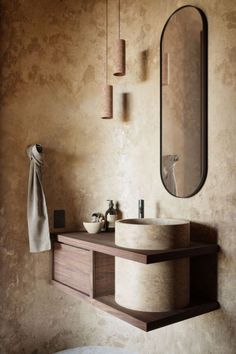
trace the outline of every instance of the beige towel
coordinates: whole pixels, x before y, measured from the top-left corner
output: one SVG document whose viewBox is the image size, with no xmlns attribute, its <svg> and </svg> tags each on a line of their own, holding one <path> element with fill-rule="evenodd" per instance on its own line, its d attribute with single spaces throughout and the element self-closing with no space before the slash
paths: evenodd
<svg viewBox="0 0 236 354">
<path fill-rule="evenodd" d="M 30 166 L 28 186 L 28 191 L 27 214 L 28 224 L 29 242 L 30 252 L 39 252 L 46 251 L 51 249 L 50 234 L 49 229 L 48 216 L 46 202 L 42 184 L 41 169 L 43 162 L 42 146 L 37 144 L 38 145 L 32 145 L 27 148 L 27 154 L 30 160 Z"/>
<path fill-rule="evenodd" d="M 162 176 L 164 184 L 168 191 L 172 194 L 176 196 L 178 196 L 178 191 L 176 179 L 175 174 L 175 165 L 178 160 L 179 162 L 179 158 L 178 155 L 166 155 L 162 156 Z"/>
</svg>

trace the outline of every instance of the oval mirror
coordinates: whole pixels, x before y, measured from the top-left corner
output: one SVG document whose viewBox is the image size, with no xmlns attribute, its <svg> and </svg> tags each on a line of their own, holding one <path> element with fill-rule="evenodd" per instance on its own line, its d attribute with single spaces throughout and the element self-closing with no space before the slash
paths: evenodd
<svg viewBox="0 0 236 354">
<path fill-rule="evenodd" d="M 173 13 L 168 20 L 163 30 L 161 38 L 161 85 L 160 89 L 161 95 L 161 175 L 163 183 L 168 192 L 177 197 L 189 197 L 197 193 L 202 186 L 205 180 L 207 172 L 207 21 L 205 16 L 202 11 L 195 7 L 191 6 L 184 6 Z"/>
</svg>

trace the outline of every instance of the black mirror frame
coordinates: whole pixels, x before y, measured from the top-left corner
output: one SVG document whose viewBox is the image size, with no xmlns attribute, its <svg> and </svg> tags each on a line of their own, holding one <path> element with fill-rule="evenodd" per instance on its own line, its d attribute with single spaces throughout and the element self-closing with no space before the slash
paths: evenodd
<svg viewBox="0 0 236 354">
<path fill-rule="evenodd" d="M 191 5 L 186 5 L 179 8 L 172 13 L 166 22 L 164 26 L 161 34 L 160 43 L 160 172 L 162 183 L 167 192 L 173 196 L 177 198 L 189 198 L 193 196 L 198 193 L 203 186 L 206 180 L 208 171 L 208 25 L 207 18 L 204 12 L 199 8 L 195 6 Z M 176 13 L 182 9 L 188 7 L 196 9 L 199 13 L 202 19 L 204 40 L 204 60 L 205 64 L 203 69 L 202 76 L 204 80 L 203 88 L 205 92 L 205 101 L 202 110 L 204 114 L 205 122 L 204 126 L 202 126 L 202 142 L 203 154 L 202 169 L 203 173 L 199 184 L 192 194 L 183 197 L 175 195 L 168 190 L 164 183 L 162 173 L 162 46 L 164 33 L 167 26 L 170 20 Z"/>
</svg>

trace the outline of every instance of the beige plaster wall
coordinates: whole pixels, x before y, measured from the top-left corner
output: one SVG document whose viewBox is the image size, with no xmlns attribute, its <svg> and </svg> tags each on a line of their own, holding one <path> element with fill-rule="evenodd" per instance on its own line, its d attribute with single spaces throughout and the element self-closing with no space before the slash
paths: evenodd
<svg viewBox="0 0 236 354">
<path fill-rule="evenodd" d="M 14 0 L 1 0 L 1 69 L 0 169 L 1 285 L 1 330 L 0 354 L 44 354 L 68 347 L 83 345 L 101 345 L 122 346 L 137 350 L 141 354 L 234 354 L 235 348 L 236 310 L 235 306 L 236 272 L 235 254 L 236 250 L 235 231 L 236 209 L 236 138 L 236 106 L 236 4 L 234 0 L 197 0 L 190 3 L 202 8 L 208 17 L 209 27 L 209 168 L 206 183 L 197 195 L 189 199 L 177 199 L 168 194 L 161 183 L 159 168 L 159 42 L 162 27 L 169 16 L 177 7 L 184 5 L 186 1 L 122 0 L 122 34 L 127 40 L 127 76 L 123 78 L 111 78 L 114 85 L 114 120 L 104 121 L 99 118 L 101 84 L 103 83 L 104 54 L 104 1 Z M 43 144 L 46 154 L 44 181 L 50 216 L 54 208 L 66 208 L 67 230 L 79 227 L 83 219 L 94 210 L 106 210 L 106 199 L 113 198 L 119 201 L 124 216 L 137 216 L 137 199 L 144 198 L 146 202 L 146 217 L 164 216 L 186 218 L 209 227 L 217 232 L 221 251 L 219 258 L 219 292 L 220 310 L 148 333 L 143 332 L 113 317 L 53 288 L 50 284 L 50 254 L 29 254 L 26 221 L 26 198 L 28 171 L 28 163 L 25 152 L 26 145 L 37 142 Z M 111 40 L 116 38 L 116 22 L 115 1 L 108 1 L 112 6 L 110 14 Z M 125 112 L 121 107 L 125 98 L 126 102 Z"/>
</svg>

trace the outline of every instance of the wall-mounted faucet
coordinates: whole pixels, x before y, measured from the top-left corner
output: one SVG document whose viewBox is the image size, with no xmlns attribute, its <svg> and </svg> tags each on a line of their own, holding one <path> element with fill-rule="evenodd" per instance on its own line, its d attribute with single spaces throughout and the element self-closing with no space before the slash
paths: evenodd
<svg viewBox="0 0 236 354">
<path fill-rule="evenodd" d="M 141 198 L 138 202 L 138 218 L 144 218 L 144 200 L 142 199 Z"/>
</svg>

